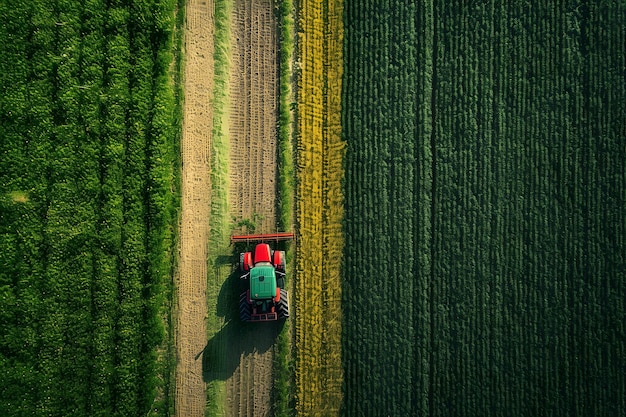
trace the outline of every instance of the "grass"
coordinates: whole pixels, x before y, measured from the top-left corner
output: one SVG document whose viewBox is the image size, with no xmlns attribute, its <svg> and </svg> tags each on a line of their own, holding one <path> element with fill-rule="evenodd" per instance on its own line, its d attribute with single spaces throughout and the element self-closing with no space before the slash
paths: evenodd
<svg viewBox="0 0 626 417">
<path fill-rule="evenodd" d="M 283 0 L 276 11 L 277 15 L 279 38 L 279 88 L 278 153 L 278 184 L 277 197 L 278 229 L 283 230 L 291 230 L 293 226 L 293 205 L 295 181 L 293 146 L 293 118 L 292 66 L 294 46 L 294 8 L 292 0 Z M 293 359 L 291 353 L 291 323 L 288 319 L 282 332 L 278 335 L 275 347 L 274 368 L 275 378 L 273 396 L 273 411 L 275 416 L 292 416 L 291 403 L 293 399 Z M 293 275 L 293 252 L 292 245 L 287 245 L 286 250 L 287 273 L 286 286 L 290 288 L 289 284 Z"/>
<path fill-rule="evenodd" d="M 277 11 L 279 38 L 279 75 L 280 81 L 279 102 L 278 139 L 278 197 L 277 206 L 279 215 L 278 224 L 279 229 L 287 230 L 293 226 L 293 204 L 295 183 L 293 145 L 293 95 L 292 86 L 293 78 L 292 67 L 294 48 L 294 8 L 292 0 L 282 0 Z"/>
<path fill-rule="evenodd" d="M 216 0 L 215 5 L 214 69 L 213 114 L 213 125 L 211 147 L 211 203 L 208 266 L 207 299 L 208 307 L 207 340 L 213 340 L 225 324 L 225 318 L 219 316 L 217 302 L 221 289 L 230 272 L 228 265 L 218 260 L 232 256 L 232 249 L 229 245 L 230 224 L 228 198 L 228 167 L 230 144 L 227 132 L 229 100 L 229 75 L 230 71 L 232 2 L 224 0 Z M 207 382 L 207 416 L 224 415 L 225 395 L 226 391 L 225 380 L 213 379 Z M 218 343 L 224 344 L 224 338 L 219 338 Z M 220 352 L 227 346 L 219 346 Z"/>
<path fill-rule="evenodd" d="M 174 272 L 177 266 L 178 258 L 174 252 L 170 257 L 170 275 L 172 279 L 165 284 L 164 291 L 165 302 L 162 306 L 161 319 L 166 330 L 162 345 L 158 351 L 157 367 L 161 382 L 161 386 L 157 390 L 157 396 L 151 408 L 152 415 L 174 415 L 175 411 L 174 407 L 176 371 L 175 316 L 174 307 L 177 303 L 173 281 Z M 175 29 L 172 35 L 172 47 L 173 59 L 169 71 L 175 101 L 173 127 L 175 149 L 180 149 L 180 140 L 182 132 L 183 108 L 183 83 L 184 61 L 183 45 L 184 39 L 183 34 L 185 19 L 185 0 L 178 0 L 175 12 Z M 174 152 L 172 158 L 172 192 L 170 213 L 171 225 L 170 235 L 172 239 L 171 248 L 178 248 L 178 227 L 180 212 L 181 197 L 180 156 L 178 152 Z"/>
</svg>

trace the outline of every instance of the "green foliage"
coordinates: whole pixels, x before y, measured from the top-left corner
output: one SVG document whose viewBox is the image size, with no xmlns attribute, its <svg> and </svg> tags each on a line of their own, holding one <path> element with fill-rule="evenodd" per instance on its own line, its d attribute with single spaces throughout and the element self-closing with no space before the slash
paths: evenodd
<svg viewBox="0 0 626 417">
<path fill-rule="evenodd" d="M 280 61 L 279 74 L 280 82 L 279 103 L 278 138 L 278 174 L 277 211 L 279 215 L 277 226 L 280 230 L 291 230 L 293 226 L 293 206 L 295 179 L 292 135 L 293 129 L 293 116 L 291 112 L 293 97 L 291 88 L 292 80 L 293 43 L 295 37 L 294 28 L 294 8 L 292 0 L 283 0 L 278 2 L 277 17 L 279 36 L 279 57 Z M 274 373 L 275 377 L 273 395 L 273 412 L 275 416 L 292 416 L 293 382 L 293 367 L 291 353 L 291 324 L 288 320 L 283 331 L 277 336 L 274 366 Z M 291 244 L 286 247 L 286 261 L 288 265 L 293 266 L 293 249 Z M 293 274 L 293 268 L 288 268 L 287 286 Z"/>
<path fill-rule="evenodd" d="M 292 68 L 295 35 L 294 30 L 294 8 L 292 0 L 281 0 L 276 10 L 278 24 L 279 40 L 279 76 L 280 80 L 278 129 L 278 190 L 277 207 L 279 215 L 278 226 L 279 230 L 291 230 L 293 222 L 293 205 L 295 181 L 293 147 L 292 137 L 293 133 L 293 125 L 292 104 L 294 99 L 291 86 L 293 81 Z"/>
<path fill-rule="evenodd" d="M 553 2 L 483 2 L 479 4 L 457 1 L 372 5 L 366 2 L 346 2 L 343 126 L 347 143 L 344 280 L 344 415 L 370 415 L 374 409 L 385 415 L 621 415 L 626 413 L 624 298 L 626 291 L 624 197 L 626 182 L 624 137 L 626 92 L 623 67 L 626 11 L 623 5 L 588 2 L 577 6 Z"/>
<path fill-rule="evenodd" d="M 163 316 L 169 294 L 176 201 L 172 196 L 178 120 L 177 99 L 170 74 L 174 5 L 172 1 L 107 2 L 98 0 L 50 2 L 36 1 L 0 5 L 1 35 L 11 41 L 0 44 L 0 85 L 5 93 L 0 99 L 0 155 L 0 297 L 3 305 L 0 347 L 0 414 L 7 415 L 139 415 L 147 413 L 158 392 L 167 391 L 168 367 L 158 368 L 156 351 L 165 343 Z"/>
<path fill-rule="evenodd" d="M 215 4 L 214 70 L 213 105 L 213 126 L 211 142 L 211 237 L 211 245 L 219 247 L 223 245 L 229 233 L 228 212 L 228 165 L 230 146 L 227 123 L 227 114 L 229 95 L 229 86 L 231 39 L 231 20 L 233 3 L 223 0 L 217 0 Z"/>
</svg>

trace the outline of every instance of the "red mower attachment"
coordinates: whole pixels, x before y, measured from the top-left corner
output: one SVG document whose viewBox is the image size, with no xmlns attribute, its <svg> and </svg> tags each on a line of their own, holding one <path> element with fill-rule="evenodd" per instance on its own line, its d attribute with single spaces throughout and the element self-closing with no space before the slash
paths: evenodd
<svg viewBox="0 0 626 417">
<path fill-rule="evenodd" d="M 279 233 L 265 234 L 237 235 L 231 236 L 231 244 L 237 242 L 243 242 L 247 243 L 254 242 L 273 242 L 290 240 L 294 239 L 294 233 L 290 232 L 277 232 Z"/>
</svg>

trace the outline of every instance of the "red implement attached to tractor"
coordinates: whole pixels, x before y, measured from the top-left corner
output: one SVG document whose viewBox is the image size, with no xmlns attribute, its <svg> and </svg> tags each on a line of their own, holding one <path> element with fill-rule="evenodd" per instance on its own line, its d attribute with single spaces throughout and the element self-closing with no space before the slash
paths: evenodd
<svg viewBox="0 0 626 417">
<path fill-rule="evenodd" d="M 285 251 L 272 250 L 267 242 L 271 241 L 288 240 L 293 238 L 293 233 L 277 233 L 275 234 L 251 235 L 231 236 L 231 242 L 244 242 L 248 243 L 259 242 L 251 252 L 240 253 L 240 268 L 242 272 L 241 279 L 248 281 L 247 290 L 240 295 L 239 311 L 241 321 L 252 322 L 273 321 L 289 317 L 289 305 L 288 294 L 284 287 L 285 281 Z"/>
<path fill-rule="evenodd" d="M 231 243 L 240 242 L 244 242 L 248 243 L 255 242 L 274 242 L 290 240 L 294 240 L 294 234 L 290 232 L 277 232 L 279 233 L 267 234 L 262 234 L 240 235 L 235 235 L 231 236 Z"/>
</svg>

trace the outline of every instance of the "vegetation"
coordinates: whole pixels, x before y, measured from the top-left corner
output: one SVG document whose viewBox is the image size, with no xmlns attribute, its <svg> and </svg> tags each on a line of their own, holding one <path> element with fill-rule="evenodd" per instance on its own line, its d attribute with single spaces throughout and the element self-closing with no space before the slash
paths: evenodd
<svg viewBox="0 0 626 417">
<path fill-rule="evenodd" d="M 220 294 L 227 289 L 235 291 L 234 286 L 225 285 L 231 271 L 231 262 L 225 262 L 220 259 L 231 259 L 232 247 L 229 247 L 230 225 L 228 198 L 228 165 L 230 149 L 230 143 L 228 135 L 228 115 L 230 83 L 229 85 L 231 50 L 231 20 L 233 3 L 225 0 L 216 0 L 214 4 L 215 16 L 214 52 L 213 125 L 211 141 L 211 212 L 209 222 L 210 226 L 208 270 L 207 301 L 208 305 L 207 340 L 217 341 L 215 349 L 222 361 L 228 361 L 229 357 L 226 353 L 231 338 L 223 336 L 225 323 L 233 317 L 227 317 L 221 310 L 226 309 L 219 303 L 226 303 L 231 306 L 235 306 L 238 294 L 231 294 L 225 299 L 220 299 Z M 207 403 L 206 416 L 224 415 L 226 402 L 226 385 L 223 378 L 210 378 L 207 382 Z"/>
<path fill-rule="evenodd" d="M 164 323 L 170 290 L 174 222 L 177 202 L 174 197 L 177 131 L 176 91 L 168 71 L 173 58 L 174 1 L 103 2 L 99 0 L 46 2 L 37 0 L 0 5 L 2 44 L 0 48 L 0 120 L 0 268 L 1 326 L 0 355 L 0 413 L 7 415 L 120 415 L 167 414 L 168 355 L 159 359 L 157 351 L 167 351 Z"/>
<path fill-rule="evenodd" d="M 342 191 L 344 143 L 341 136 L 341 129 L 342 35 L 342 1 L 313 2 L 305 1 L 299 5 L 297 51 L 296 55 L 301 67 L 297 83 L 297 176 L 296 197 L 297 241 L 295 265 L 295 345 L 296 413 L 307 415 L 330 415 L 337 414 L 341 404 L 343 381 L 341 363 L 341 288 L 340 269 L 343 246 L 342 224 L 343 210 L 343 196 Z"/>
<path fill-rule="evenodd" d="M 386 7 L 358 1 L 345 3 L 346 28 L 343 127 L 347 145 L 343 289 L 344 415 L 367 415 L 376 409 L 387 415 L 619 415 L 625 413 L 625 320 L 624 191 L 626 185 L 624 136 L 626 88 L 624 82 L 625 6 L 594 1 L 578 4 L 554 2 L 392 2 Z"/>
<path fill-rule="evenodd" d="M 293 16 L 295 12 L 292 0 L 280 0 L 277 15 L 279 35 L 279 46 L 278 50 L 280 62 L 279 71 L 280 84 L 279 97 L 278 144 L 278 201 L 277 211 L 279 213 L 278 230 L 286 230 L 291 228 L 293 223 L 293 203 L 295 183 L 293 145 L 293 93 L 292 89 L 293 75 L 292 64 L 294 55 L 294 21 Z"/>
<path fill-rule="evenodd" d="M 288 231 L 293 229 L 294 168 L 292 135 L 293 131 L 292 103 L 293 97 L 292 86 L 292 67 L 293 55 L 294 23 L 293 17 L 294 9 L 292 0 L 281 0 L 277 12 L 277 18 L 279 34 L 279 46 L 278 50 L 280 62 L 279 73 L 279 80 L 280 86 L 279 99 L 278 150 L 278 175 L 277 206 L 278 219 L 277 224 L 278 230 Z M 283 329 L 278 335 L 275 346 L 273 405 L 273 414 L 278 417 L 283 416 L 292 416 L 291 403 L 293 399 L 293 392 L 291 388 L 293 380 L 293 366 L 291 354 L 291 321 L 287 320 Z M 293 274 L 293 245 L 286 245 L 287 276 L 285 284 L 290 290 Z"/>
</svg>

